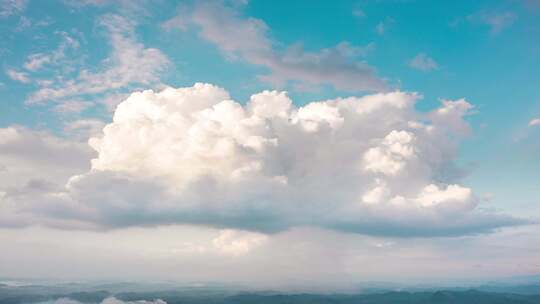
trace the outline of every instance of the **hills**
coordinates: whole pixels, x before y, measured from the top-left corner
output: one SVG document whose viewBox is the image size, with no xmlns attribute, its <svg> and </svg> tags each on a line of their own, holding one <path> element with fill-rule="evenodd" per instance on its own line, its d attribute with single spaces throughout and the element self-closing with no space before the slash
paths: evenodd
<svg viewBox="0 0 540 304">
<path fill-rule="evenodd" d="M 60 304 L 64 303 L 75 304 L 96 304 L 100 303 L 135 304 L 160 303 L 174 304 L 178 303 L 185 304 L 455 304 L 540 304 L 540 294 L 532 292 L 540 290 L 540 286 L 535 285 L 515 286 L 506 286 L 497 291 L 495 286 L 482 286 L 478 289 L 469 289 L 465 290 L 455 289 L 403 291 L 383 291 L 354 294 L 323 294 L 264 292 L 260 291 L 243 292 L 225 288 L 213 287 L 182 287 L 172 288 L 168 285 L 150 285 L 145 288 L 134 284 L 105 284 L 91 285 L 75 284 L 39 285 L 30 285 L 14 286 L 4 284 L 0 285 L 0 304 Z M 507 292 L 510 289 L 516 292 Z"/>
</svg>

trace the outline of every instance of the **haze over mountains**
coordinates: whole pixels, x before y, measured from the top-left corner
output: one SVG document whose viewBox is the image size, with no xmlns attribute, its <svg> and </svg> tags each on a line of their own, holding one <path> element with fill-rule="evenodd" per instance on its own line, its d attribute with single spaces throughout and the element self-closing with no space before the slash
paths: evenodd
<svg viewBox="0 0 540 304">
<path fill-rule="evenodd" d="M 26 284 L 14 281 L 4 281 L 0 286 L 0 304 L 177 304 L 300 304 L 427 304 L 445 303 L 468 304 L 540 304 L 540 283 L 525 285 L 494 283 L 472 287 L 437 288 L 433 287 L 409 287 L 405 288 L 382 283 L 364 283 L 362 288 L 346 293 L 324 292 L 283 292 L 264 290 L 256 290 L 246 287 L 218 284 L 201 284 L 181 285 L 170 283 L 72 283 Z"/>
</svg>

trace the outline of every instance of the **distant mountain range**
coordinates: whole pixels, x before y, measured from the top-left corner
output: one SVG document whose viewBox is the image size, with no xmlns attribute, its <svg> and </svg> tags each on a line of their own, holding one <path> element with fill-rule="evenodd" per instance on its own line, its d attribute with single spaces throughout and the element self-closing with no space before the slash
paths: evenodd
<svg viewBox="0 0 540 304">
<path fill-rule="evenodd" d="M 0 284 L 0 304 L 65 304 L 117 303 L 136 304 L 159 303 L 174 304 L 178 303 L 187 304 L 337 304 L 510 304 L 540 304 L 540 285 L 486 285 L 473 289 L 450 288 L 442 290 L 429 290 L 387 291 L 382 290 L 367 292 L 359 294 L 324 294 L 265 292 L 244 292 L 217 286 L 188 286 L 172 288 L 169 284 L 142 285 L 133 283 L 101 284 L 90 285 L 77 283 L 70 284 L 40 285 Z"/>
</svg>

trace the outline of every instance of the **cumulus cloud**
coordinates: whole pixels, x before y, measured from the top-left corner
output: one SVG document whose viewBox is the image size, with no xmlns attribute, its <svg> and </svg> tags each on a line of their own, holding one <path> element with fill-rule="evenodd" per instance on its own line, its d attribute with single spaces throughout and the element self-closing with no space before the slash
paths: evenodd
<svg viewBox="0 0 540 304">
<path fill-rule="evenodd" d="M 534 118 L 536 119 L 532 119 L 529 123 L 528 125 L 532 127 L 532 126 L 536 126 L 540 125 L 540 118 Z"/>
<path fill-rule="evenodd" d="M 60 138 L 44 131 L 38 131 L 18 126 L 12 126 L 5 128 L 0 128 L 0 163 L 5 168 L 2 172 L 6 171 L 10 173 L 11 178 L 2 180 L 2 185 L 15 184 L 21 184 L 25 182 L 16 178 L 22 174 L 14 172 L 25 170 L 33 171 L 32 175 L 42 177 L 48 176 L 59 182 L 76 173 L 77 171 L 82 172 L 86 171 L 89 167 L 88 162 L 93 156 L 92 150 L 88 148 L 86 144 L 75 142 Z M 25 179 L 30 177 L 30 171 L 28 174 L 24 174 Z"/>
<path fill-rule="evenodd" d="M 300 44 L 295 44 L 283 50 L 277 49 L 274 42 L 268 37 L 268 27 L 262 20 L 254 18 L 243 18 L 237 9 L 225 6 L 221 1 L 212 2 L 198 2 L 192 7 L 183 9 L 179 15 L 163 23 L 163 27 L 167 29 L 177 28 L 185 31 L 192 25 L 198 28 L 202 38 L 216 45 L 228 58 L 235 59 L 239 58 L 253 64 L 268 68 L 269 74 L 260 75 L 259 79 L 275 86 L 280 87 L 291 84 L 298 88 L 303 89 L 323 85 L 330 85 L 339 90 L 354 91 L 379 91 L 384 90 L 386 86 L 385 81 L 377 77 L 374 69 L 359 58 L 365 53 L 366 48 L 356 47 L 344 42 L 332 47 L 313 52 L 304 50 Z"/>
<path fill-rule="evenodd" d="M 28 97 L 26 103 L 31 104 L 40 103 L 48 101 L 54 101 L 58 102 L 66 98 L 91 94 L 113 93 L 133 85 L 151 85 L 159 82 L 159 73 L 163 72 L 169 65 L 170 61 L 160 50 L 153 48 L 147 48 L 135 38 L 135 23 L 119 15 L 106 15 L 100 19 L 100 24 L 108 33 L 112 49 L 111 55 L 102 62 L 101 70 L 94 71 L 83 68 L 75 79 L 60 77 L 61 81 L 53 82 L 44 82 L 38 90 Z M 53 56 L 43 62 L 44 58 L 33 57 L 25 64 L 28 69 L 37 69 L 46 62 L 53 61 Z M 61 55 L 62 49 L 58 50 Z M 42 60 L 37 62 L 34 60 Z"/>
<path fill-rule="evenodd" d="M 48 208 L 39 208 L 42 215 L 53 209 L 56 214 L 63 213 L 95 226 L 112 227 L 182 223 L 264 232 L 275 232 L 298 226 L 315 226 L 367 234 L 407 236 L 456 235 L 491 231 L 497 227 L 520 224 L 525 221 L 481 209 L 473 190 L 461 184 L 454 161 L 459 140 L 469 132 L 465 117 L 473 107 L 466 100 L 444 101 L 440 107 L 428 113 L 417 112 L 413 106 L 420 96 L 414 93 L 396 92 L 313 102 L 301 107 L 295 106 L 285 92 L 266 91 L 253 95 L 245 106 L 232 100 L 226 90 L 212 85 L 199 83 L 191 87 L 134 93 L 117 107 L 112 122 L 103 128 L 103 135 L 91 138 L 89 143 L 97 152 L 89 172 L 71 177 L 63 192 L 46 198 Z M 226 235 L 215 243 L 222 248 L 233 247 L 232 253 L 257 242 L 258 238 L 228 244 Z M 7 195 L 4 200 L 16 206 L 20 198 Z"/>
<path fill-rule="evenodd" d="M 33 213 L 47 206 L 54 206 L 47 211 L 55 210 L 64 215 L 64 210 L 55 209 L 58 205 L 57 198 L 63 195 L 65 181 L 72 175 L 87 171 L 89 167 L 88 161 L 94 156 L 91 150 L 85 143 L 75 142 L 57 137 L 47 132 L 31 130 L 23 127 L 14 126 L 0 129 L 0 223 L 9 226 L 17 226 L 43 222 L 51 222 L 47 219 L 36 219 Z"/>
<path fill-rule="evenodd" d="M 412 59 L 408 63 L 410 67 L 418 70 L 425 71 L 429 71 L 438 69 L 438 65 L 436 61 L 432 58 L 423 53 L 419 53 Z"/>
</svg>

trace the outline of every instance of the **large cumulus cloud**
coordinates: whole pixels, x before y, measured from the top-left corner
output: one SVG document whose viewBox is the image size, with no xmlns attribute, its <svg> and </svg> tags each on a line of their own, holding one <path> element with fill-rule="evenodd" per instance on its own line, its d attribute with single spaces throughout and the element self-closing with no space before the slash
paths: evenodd
<svg viewBox="0 0 540 304">
<path fill-rule="evenodd" d="M 71 211 L 62 212 L 82 221 L 105 227 L 183 223 L 269 232 L 284 230 L 294 226 L 314 226 L 367 234 L 409 236 L 456 235 L 489 231 L 498 227 L 523 223 L 517 219 L 482 209 L 472 189 L 460 184 L 461 172 L 454 163 L 458 141 L 470 131 L 464 118 L 473 107 L 464 100 L 443 101 L 440 107 L 428 113 L 416 112 L 414 104 L 421 97 L 415 93 L 396 92 L 313 102 L 301 107 L 295 106 L 285 92 L 267 91 L 253 95 L 246 105 L 233 101 L 224 89 L 208 84 L 199 83 L 187 88 L 168 88 L 160 92 L 148 91 L 134 93 L 119 105 L 114 114 L 113 121 L 104 128 L 102 136 L 91 138 L 89 143 L 97 152 L 90 171 L 70 178 L 63 193 L 55 195 L 58 205 Z"/>
</svg>

